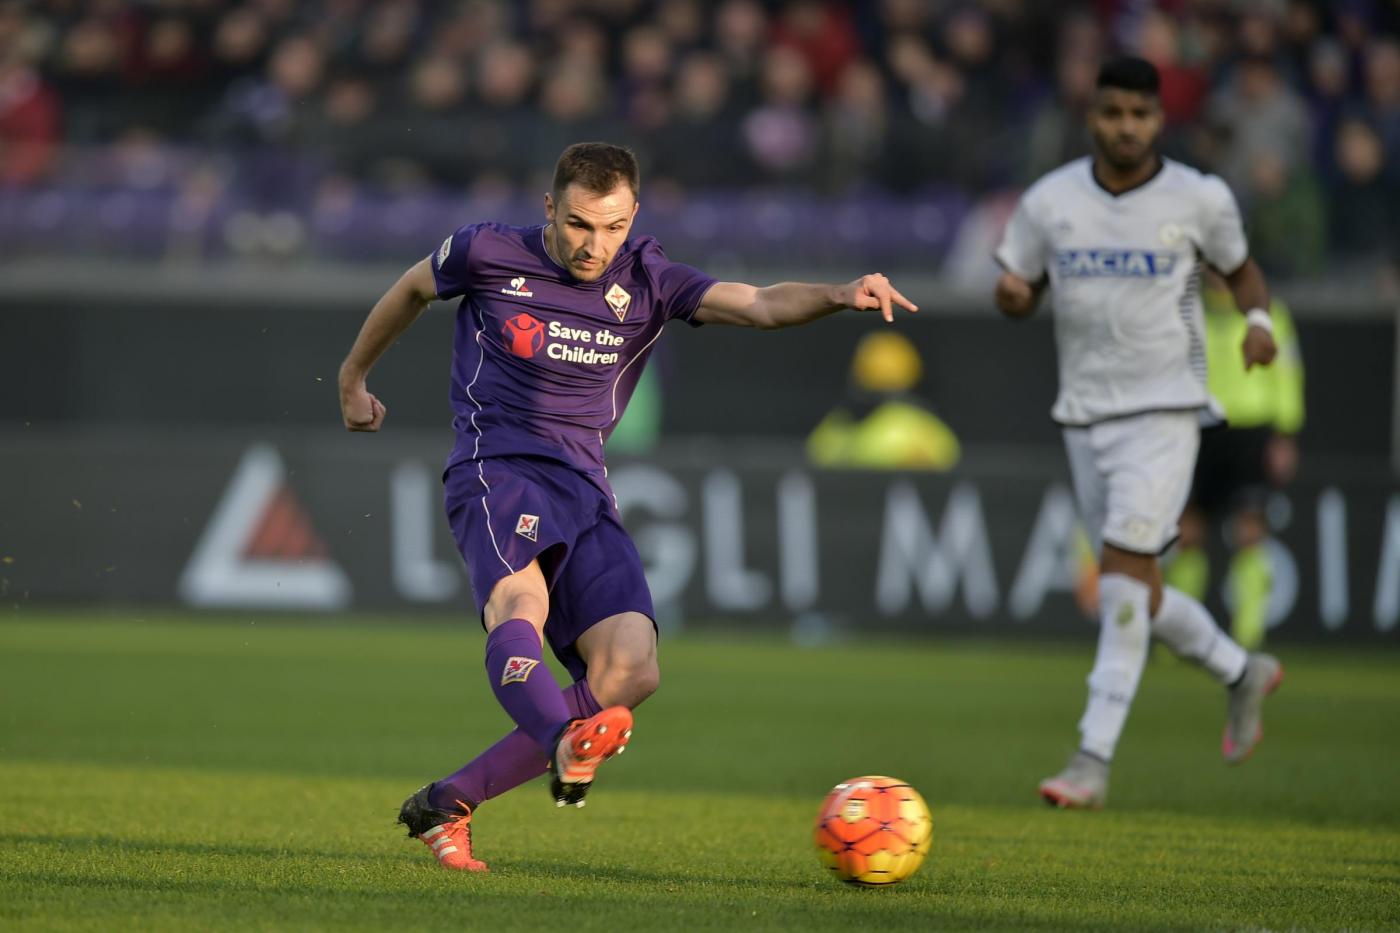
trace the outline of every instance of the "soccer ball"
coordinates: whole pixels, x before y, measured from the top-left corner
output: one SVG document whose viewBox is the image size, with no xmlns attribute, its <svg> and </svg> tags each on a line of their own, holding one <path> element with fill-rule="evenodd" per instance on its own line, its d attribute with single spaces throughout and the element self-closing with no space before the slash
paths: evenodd
<svg viewBox="0 0 1400 933">
<path fill-rule="evenodd" d="M 932 833 L 932 821 L 924 800 L 910 785 L 898 779 L 884 776 L 865 776 L 848 780 L 835 786 L 824 800 L 815 827 L 815 844 L 820 861 L 840 879 L 849 883 L 872 886 L 893 884 L 909 877 L 916 871 L 929 851 Z"/>
</svg>

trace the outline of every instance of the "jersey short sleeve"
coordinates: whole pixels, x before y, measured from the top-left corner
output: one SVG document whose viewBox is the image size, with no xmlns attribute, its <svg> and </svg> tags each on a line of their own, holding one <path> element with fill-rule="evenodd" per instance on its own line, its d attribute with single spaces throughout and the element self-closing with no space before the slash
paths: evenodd
<svg viewBox="0 0 1400 933">
<path fill-rule="evenodd" d="M 1234 196 L 1224 181 L 1217 176 L 1205 176 L 1202 181 L 1200 230 L 1201 234 L 1200 250 L 1207 262 L 1225 274 L 1236 272 L 1248 258 L 1249 250 L 1240 212 Z"/>
<path fill-rule="evenodd" d="M 469 265 L 471 244 L 481 225 L 471 225 L 460 228 L 447 238 L 429 259 L 435 282 L 437 298 L 444 300 L 460 297 L 470 289 Z"/>
<path fill-rule="evenodd" d="M 688 265 L 669 260 L 658 244 L 651 244 L 644 254 L 644 261 L 657 288 L 657 299 L 666 319 L 678 318 L 694 326 L 699 326 L 702 322 L 695 320 L 694 316 L 705 295 L 717 280 L 700 270 Z"/>
<path fill-rule="evenodd" d="M 1046 257 L 1048 242 L 1027 201 L 1027 197 L 1023 196 L 1007 224 L 1001 241 L 994 255 L 998 263 L 1011 273 L 1029 282 L 1039 281 L 1046 273 Z"/>
</svg>

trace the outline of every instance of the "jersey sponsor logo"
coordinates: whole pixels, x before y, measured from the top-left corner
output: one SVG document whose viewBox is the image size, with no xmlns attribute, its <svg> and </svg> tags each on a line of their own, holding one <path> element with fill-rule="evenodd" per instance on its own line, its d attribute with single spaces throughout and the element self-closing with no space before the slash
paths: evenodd
<svg viewBox="0 0 1400 933">
<path fill-rule="evenodd" d="M 526 312 L 521 312 L 507 319 L 502 329 L 503 342 L 507 350 L 515 356 L 527 359 L 534 357 L 543 348 L 548 359 L 597 366 L 616 364 L 622 356 L 618 349 L 624 345 L 626 338 L 605 328 L 596 330 L 590 328 L 574 327 L 551 320 L 547 325 Z"/>
<path fill-rule="evenodd" d="M 436 257 L 436 265 L 440 271 L 444 263 L 450 252 L 453 236 L 448 236 L 444 241 L 437 252 Z"/>
<path fill-rule="evenodd" d="M 624 321 L 631 301 L 631 295 L 615 282 L 605 294 L 605 300 L 616 316 L 619 322 Z"/>
<path fill-rule="evenodd" d="M 528 514 L 520 514 L 515 530 L 515 533 L 533 542 L 537 541 L 540 521 L 539 516 Z"/>
<path fill-rule="evenodd" d="M 1171 275 L 1177 260 L 1177 254 L 1170 252 L 1157 252 L 1145 250 L 1097 249 L 1069 249 L 1057 251 L 1056 256 L 1059 275 L 1063 278 L 1151 278 Z"/>
<path fill-rule="evenodd" d="M 502 670 L 502 675 L 500 683 L 502 686 L 515 682 L 525 682 L 532 671 L 541 662 L 537 659 L 516 656 L 512 656 L 506 662 Z"/>
<path fill-rule="evenodd" d="M 502 288 L 501 293 L 509 296 L 529 298 L 534 296 L 532 290 L 525 287 L 527 280 L 523 277 L 515 277 L 510 280 L 509 284 L 509 288 Z"/>
<path fill-rule="evenodd" d="M 544 342 L 545 328 L 543 323 L 528 313 L 521 312 L 508 319 L 503 326 L 502 331 L 505 347 L 515 356 L 528 359 L 534 356 L 541 348 Z"/>
</svg>

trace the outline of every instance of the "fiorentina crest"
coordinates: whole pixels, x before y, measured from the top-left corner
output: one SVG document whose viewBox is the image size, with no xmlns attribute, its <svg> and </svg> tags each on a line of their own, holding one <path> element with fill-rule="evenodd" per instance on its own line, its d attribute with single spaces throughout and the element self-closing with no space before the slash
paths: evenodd
<svg viewBox="0 0 1400 933">
<path fill-rule="evenodd" d="M 533 542 L 537 541 L 539 526 L 539 517 L 535 515 L 525 514 L 520 514 L 515 531 L 518 534 Z"/>
<path fill-rule="evenodd" d="M 511 656 L 504 666 L 501 681 L 502 686 L 514 682 L 525 682 L 533 669 L 540 661 L 534 659 L 516 656 Z"/>
<path fill-rule="evenodd" d="M 606 302 L 614 313 L 620 323 L 625 319 L 631 299 L 630 294 L 618 285 L 614 283 L 604 296 Z"/>
</svg>

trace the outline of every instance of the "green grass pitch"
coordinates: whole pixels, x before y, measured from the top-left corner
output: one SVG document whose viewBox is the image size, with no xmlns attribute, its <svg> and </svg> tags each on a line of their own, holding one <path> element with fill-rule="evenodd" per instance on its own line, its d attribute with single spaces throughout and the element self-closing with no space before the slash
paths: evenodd
<svg viewBox="0 0 1400 933">
<path fill-rule="evenodd" d="M 1108 811 L 1055 812 L 1038 803 L 1034 785 L 1070 752 L 1092 646 L 873 639 L 805 649 L 763 637 L 683 634 L 662 643 L 663 689 L 641 709 L 629 754 L 605 766 L 585 810 L 556 810 L 539 780 L 481 808 L 476 825 L 478 851 L 493 867 L 486 877 L 445 872 L 392 824 L 400 801 L 423 782 L 450 770 L 508 727 L 481 674 L 482 637 L 474 627 L 357 620 L 356 624 L 239 618 L 12 615 L 0 624 L 0 929 L 794 930 L 1077 929 L 1373 929 L 1400 928 L 1400 654 L 1285 647 L 1288 678 L 1267 708 L 1265 741 L 1251 762 L 1232 770 L 1218 759 L 1223 696 L 1200 672 L 1176 662 L 1151 664 L 1119 752 Z M 932 853 L 914 879 L 887 890 L 850 889 L 823 874 L 810 847 L 816 807 L 832 783 L 867 772 L 906 778 L 928 799 L 936 825 Z"/>
</svg>

